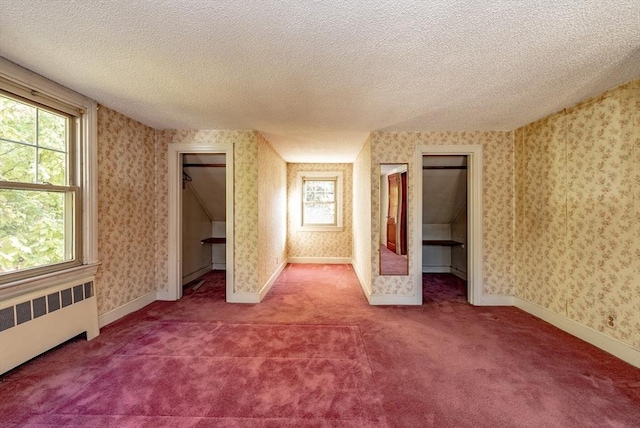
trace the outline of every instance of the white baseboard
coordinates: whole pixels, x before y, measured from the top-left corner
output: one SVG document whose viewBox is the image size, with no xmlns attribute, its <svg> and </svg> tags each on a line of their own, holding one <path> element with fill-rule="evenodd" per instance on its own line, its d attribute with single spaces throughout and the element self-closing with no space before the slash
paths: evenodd
<svg viewBox="0 0 640 428">
<path fill-rule="evenodd" d="M 261 289 L 259 293 L 259 300 L 262 301 L 266 295 L 270 290 L 275 282 L 287 265 L 288 261 L 285 259 L 278 267 L 274 272 L 269 279 Z"/>
<path fill-rule="evenodd" d="M 211 271 L 211 267 L 212 266 L 208 265 L 188 275 L 182 279 L 182 284 L 183 286 L 192 281 Z"/>
<path fill-rule="evenodd" d="M 288 263 L 297 264 L 352 264 L 352 258 L 339 257 L 288 257 Z"/>
<path fill-rule="evenodd" d="M 214 270 L 226 270 L 226 263 L 213 263 L 211 269 Z"/>
<path fill-rule="evenodd" d="M 156 300 L 156 291 L 152 291 L 129 302 L 121 306 L 103 314 L 98 317 L 98 323 L 100 328 L 101 328 L 119 319 L 144 307 Z"/>
<path fill-rule="evenodd" d="M 364 276 L 360 271 L 359 266 L 352 259 L 352 266 L 361 286 L 366 297 L 369 303 L 370 305 L 371 303 L 371 294 L 370 285 L 365 282 Z"/>
<path fill-rule="evenodd" d="M 163 290 L 161 291 L 156 291 L 156 300 L 161 301 L 174 301 L 174 299 L 169 298 L 169 294 L 168 291 Z"/>
<path fill-rule="evenodd" d="M 516 307 L 537 317 L 576 337 L 597 347 L 636 367 L 640 368 L 640 349 L 634 347 L 577 322 L 557 313 L 518 297 L 514 297 L 514 303 Z"/>
<path fill-rule="evenodd" d="M 488 295 L 482 294 L 482 296 L 476 297 L 473 303 L 474 306 L 514 306 L 514 296 L 508 295 Z"/>
<path fill-rule="evenodd" d="M 246 303 L 251 304 L 256 303 L 260 303 L 261 299 L 259 293 L 235 292 L 230 295 L 227 295 L 226 299 L 227 303 Z"/>
<path fill-rule="evenodd" d="M 448 266 L 422 266 L 422 273 L 450 273 L 452 269 Z"/>
<path fill-rule="evenodd" d="M 370 305 L 418 305 L 417 300 L 415 295 L 402 295 L 380 294 L 370 294 L 369 301 Z"/>
<path fill-rule="evenodd" d="M 467 281 L 467 273 L 460 270 L 452 266 L 450 268 L 450 272 L 454 275 L 460 278 L 465 281 Z"/>
</svg>

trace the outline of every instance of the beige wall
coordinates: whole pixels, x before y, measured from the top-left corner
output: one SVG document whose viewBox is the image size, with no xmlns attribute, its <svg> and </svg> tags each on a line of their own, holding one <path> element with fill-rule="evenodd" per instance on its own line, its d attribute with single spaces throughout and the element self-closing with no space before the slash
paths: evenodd
<svg viewBox="0 0 640 428">
<path fill-rule="evenodd" d="M 317 164 L 309 163 L 301 164 L 289 163 L 287 167 L 287 199 L 288 203 L 287 252 L 289 257 L 339 257 L 352 258 L 352 201 L 353 187 L 352 164 L 338 163 L 327 163 Z M 338 232 L 321 232 L 299 231 L 297 227 L 297 219 L 294 213 L 300 211 L 295 204 L 300 204 L 300 190 L 297 186 L 296 176 L 299 171 L 343 171 L 343 230 Z"/>
<path fill-rule="evenodd" d="M 287 181 L 287 168 L 286 163 L 277 153 L 261 134 L 257 134 L 258 152 L 258 225 L 259 234 L 258 245 L 258 283 L 260 287 L 264 286 L 278 267 L 286 259 L 287 213 L 286 191 Z"/>
<path fill-rule="evenodd" d="M 513 132 L 494 131 L 496 132 L 408 132 L 388 133 L 376 132 L 371 134 L 372 150 L 371 198 L 372 252 L 372 269 L 373 293 L 384 294 L 412 295 L 415 281 L 415 263 L 421 264 L 421 256 L 413 253 L 415 235 L 411 232 L 408 236 L 410 276 L 379 276 L 378 242 L 380 230 L 379 208 L 380 194 L 378 173 L 380 163 L 408 163 L 408 231 L 415 231 L 414 207 L 415 201 L 414 186 L 417 180 L 421 180 L 421 171 L 415 171 L 415 151 L 417 145 L 440 145 L 477 144 L 482 145 L 484 162 L 483 177 L 483 230 L 484 252 L 483 273 L 484 293 L 489 294 L 507 295 L 512 293 L 514 256 L 513 249 L 514 210 L 513 205 Z"/>
<path fill-rule="evenodd" d="M 154 196 L 156 192 L 154 181 L 154 130 L 119 113 L 99 105 L 98 118 L 98 248 L 101 263 L 96 276 L 98 312 L 102 314 L 155 290 L 154 273 Z"/>
<path fill-rule="evenodd" d="M 517 269 L 515 294 L 520 297 L 636 347 L 640 347 L 640 81 L 636 80 L 571 108 L 521 128 L 515 132 L 516 206 L 516 256 Z M 605 324 L 610 312 L 616 317 L 616 328 L 608 328 Z"/>
<path fill-rule="evenodd" d="M 371 138 L 369 137 L 363 146 L 353 165 L 353 192 L 352 196 L 353 210 L 353 263 L 361 281 L 362 280 L 370 293 L 371 284 L 371 240 L 375 239 L 371 233 L 371 217 L 369 212 L 371 205 L 371 176 L 372 172 L 371 163 Z"/>
<path fill-rule="evenodd" d="M 235 235 L 234 292 L 258 292 L 258 150 L 257 133 L 253 131 L 173 130 L 156 131 L 155 162 L 155 257 L 155 281 L 159 290 L 166 291 L 168 271 L 166 266 L 168 246 L 167 240 L 168 232 L 167 173 L 167 156 L 168 144 L 180 143 L 185 144 L 220 143 L 231 143 L 234 147 L 234 231 Z"/>
</svg>

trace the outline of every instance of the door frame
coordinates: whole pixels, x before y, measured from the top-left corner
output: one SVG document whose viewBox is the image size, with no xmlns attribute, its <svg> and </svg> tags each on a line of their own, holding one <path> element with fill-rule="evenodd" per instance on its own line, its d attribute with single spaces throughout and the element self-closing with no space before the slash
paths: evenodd
<svg viewBox="0 0 640 428">
<path fill-rule="evenodd" d="M 414 266 L 416 298 L 416 304 L 422 304 L 422 204 L 423 200 L 422 187 L 422 177 L 423 155 L 467 155 L 467 294 L 468 302 L 473 305 L 482 305 L 484 300 L 483 288 L 483 238 L 482 215 L 482 174 L 483 160 L 482 145 L 418 145 L 416 149 L 416 158 L 415 162 L 417 174 L 414 186 L 414 236 L 421 239 L 414 239 L 414 246 L 413 251 L 416 262 Z"/>
<path fill-rule="evenodd" d="M 226 170 L 225 184 L 226 214 L 225 224 L 226 230 L 226 298 L 228 302 L 234 291 L 234 207 L 234 170 L 233 143 L 209 143 L 199 144 L 181 143 L 168 145 L 167 161 L 168 169 L 168 256 L 167 260 L 168 274 L 168 300 L 179 300 L 182 296 L 182 176 L 182 154 L 224 154 Z"/>
</svg>

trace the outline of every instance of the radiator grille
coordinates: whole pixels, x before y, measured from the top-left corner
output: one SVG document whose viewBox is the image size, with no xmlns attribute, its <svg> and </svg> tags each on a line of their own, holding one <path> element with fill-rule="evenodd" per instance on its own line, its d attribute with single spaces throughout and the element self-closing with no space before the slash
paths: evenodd
<svg viewBox="0 0 640 428">
<path fill-rule="evenodd" d="M 0 331 L 4 331 L 44 315 L 79 302 L 94 295 L 93 281 L 77 285 L 60 291 L 43 296 L 5 308 L 0 310 Z"/>
</svg>

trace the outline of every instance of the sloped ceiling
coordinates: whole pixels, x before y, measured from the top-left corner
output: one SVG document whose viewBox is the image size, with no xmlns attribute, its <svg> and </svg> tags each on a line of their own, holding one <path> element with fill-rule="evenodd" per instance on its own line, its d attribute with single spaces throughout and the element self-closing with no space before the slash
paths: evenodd
<svg viewBox="0 0 640 428">
<path fill-rule="evenodd" d="M 423 169 L 423 196 L 422 200 L 423 224 L 450 224 L 463 206 L 467 196 L 467 169 Z M 457 166 L 466 165 L 466 156 L 423 156 L 423 166 Z"/>
<path fill-rule="evenodd" d="M 251 129 L 261 131 L 287 162 L 352 162 L 370 131 L 512 130 L 640 75 L 640 2 L 636 0 L 596 1 L 543 0 L 531 1 L 491 0 L 460 1 L 386 0 L 264 1 L 211 0 L 121 0 L 99 1 L 73 0 L 0 0 L 0 55 L 157 129 Z"/>
<path fill-rule="evenodd" d="M 225 221 L 226 215 L 226 168 L 222 167 L 184 167 L 182 170 L 192 178 L 191 185 L 199 200 L 212 221 Z M 216 155 L 198 154 L 196 155 L 184 155 L 182 164 L 225 164 L 225 155 Z"/>
</svg>

